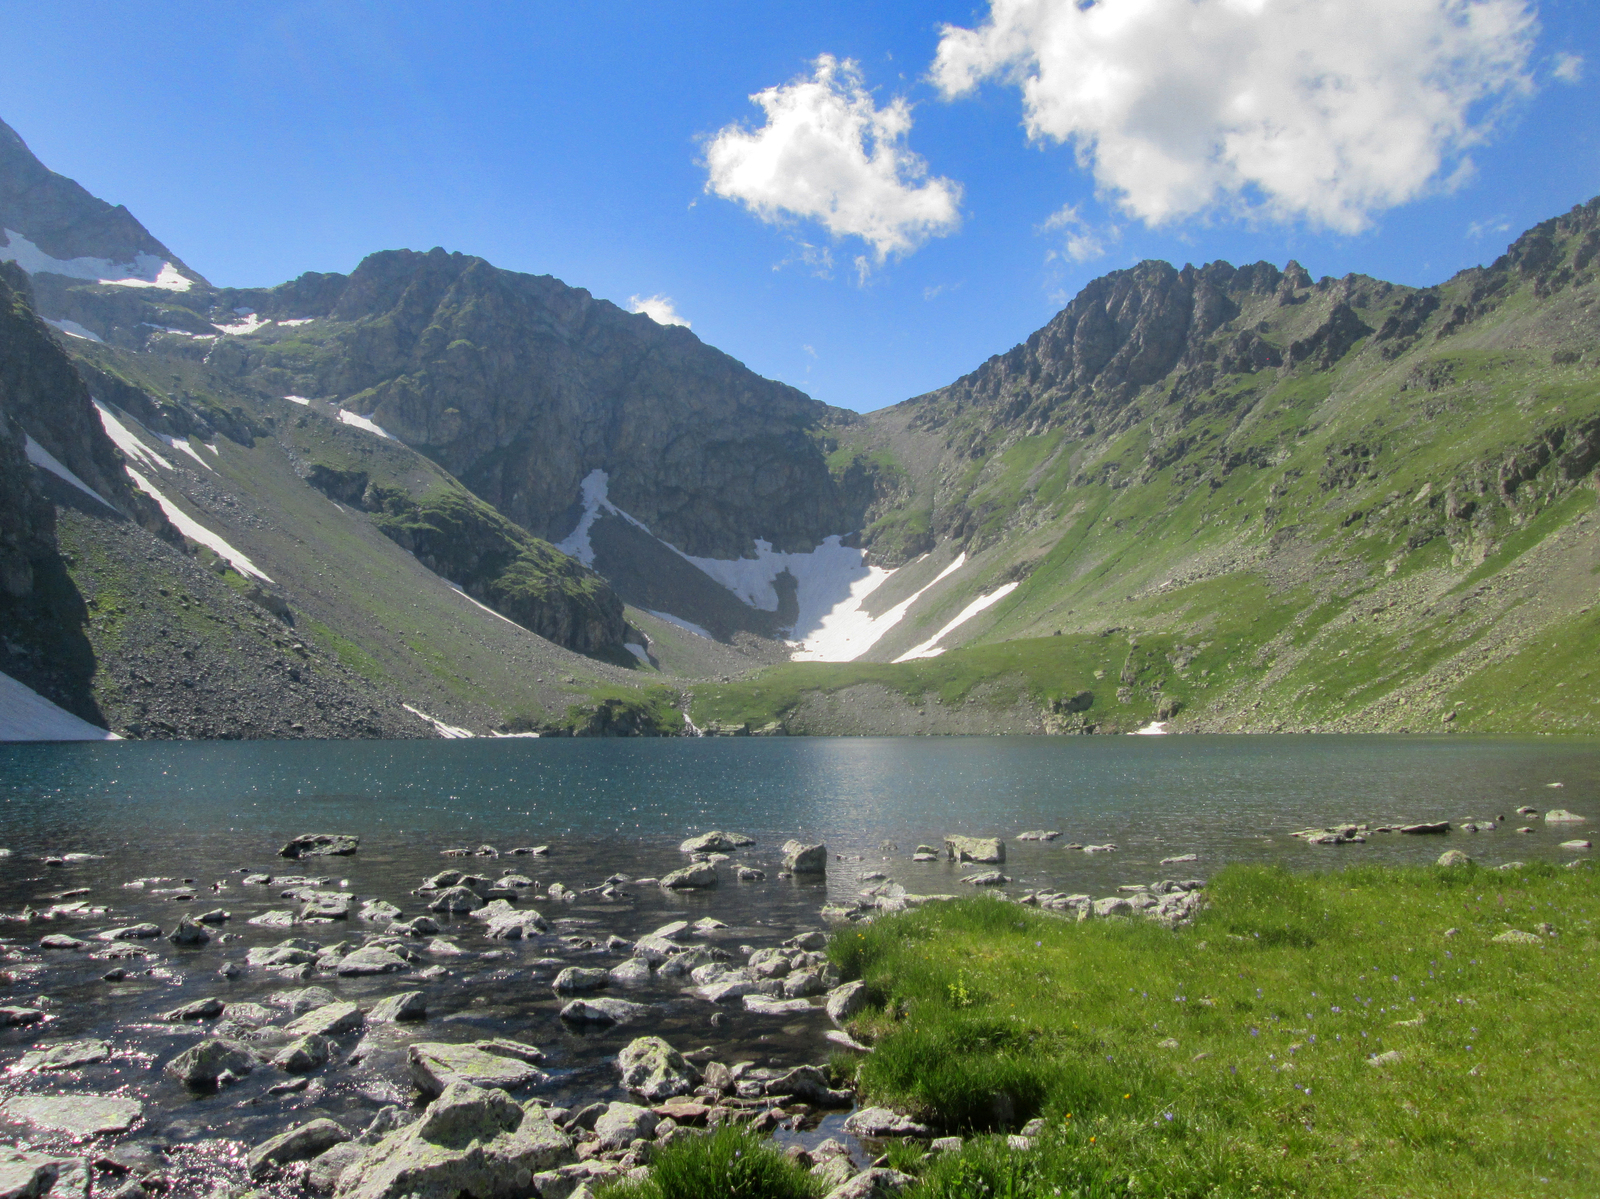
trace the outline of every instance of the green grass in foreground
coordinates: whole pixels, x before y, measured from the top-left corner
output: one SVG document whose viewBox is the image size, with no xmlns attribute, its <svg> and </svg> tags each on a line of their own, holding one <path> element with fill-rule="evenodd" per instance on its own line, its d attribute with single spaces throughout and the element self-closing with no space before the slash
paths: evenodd
<svg viewBox="0 0 1600 1199">
<path fill-rule="evenodd" d="M 1031 1151 L 1011 1151 L 1000 1136 L 977 1135 L 960 1153 L 932 1162 L 907 1199 L 1001 1196 L 1567 1196 L 1600 1194 L 1600 1144 L 1593 1135 L 1600 1094 L 1595 1044 L 1600 889 L 1593 872 L 1533 864 L 1522 870 L 1361 868 L 1313 877 L 1264 868 L 1228 868 L 1211 882 L 1211 905 L 1194 926 L 1175 931 L 1131 920 L 1071 923 L 993 898 L 932 905 L 836 936 L 831 954 L 847 976 L 865 978 L 877 1004 L 856 1022 L 877 1044 L 859 1070 L 862 1100 L 903 1106 L 944 1129 L 972 1134 L 1013 1129 L 1035 1114 L 1046 1116 L 1048 1132 Z M 1557 932 L 1538 945 L 1496 944 L 1490 938 L 1511 927 L 1531 931 L 1547 921 Z M 1374 1065 L 1372 1057 L 1392 1050 L 1399 1060 Z"/>
<path fill-rule="evenodd" d="M 726 1126 L 703 1136 L 685 1137 L 665 1147 L 654 1160 L 649 1178 L 639 1182 L 623 1181 L 600 1187 L 599 1199 L 815 1199 L 823 1193 L 819 1180 L 785 1158 L 766 1140 L 746 1130 Z"/>
</svg>

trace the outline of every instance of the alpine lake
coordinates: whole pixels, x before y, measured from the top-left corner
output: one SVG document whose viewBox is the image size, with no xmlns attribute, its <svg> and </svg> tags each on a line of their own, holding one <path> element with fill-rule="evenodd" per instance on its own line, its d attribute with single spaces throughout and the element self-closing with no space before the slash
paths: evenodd
<svg viewBox="0 0 1600 1199">
<path fill-rule="evenodd" d="M 243 1182 L 245 1150 L 299 1122 L 326 1115 L 358 1131 L 385 1105 L 413 1105 L 407 1043 L 510 1038 L 542 1049 L 546 1078 L 527 1094 L 564 1107 L 623 1098 L 615 1057 L 637 1035 L 660 1035 L 693 1060 L 776 1068 L 824 1061 L 836 1051 L 823 1008 L 768 1016 L 702 997 L 684 976 L 601 991 L 648 1007 L 648 1015 L 608 1027 L 565 1023 L 552 981 L 565 966 L 614 968 L 628 957 L 607 938 L 634 940 L 675 921 L 721 923 L 689 936 L 740 958 L 825 924 L 822 907 L 852 904 L 863 888 L 896 883 L 912 894 L 974 894 L 961 877 L 995 867 L 955 864 L 942 851 L 946 834 L 998 837 L 1006 842 L 1005 884 L 987 889 L 1018 899 L 1037 891 L 1112 895 L 1125 883 L 1202 879 L 1228 862 L 1269 862 L 1312 871 L 1358 862 L 1418 865 L 1456 848 L 1485 864 L 1586 856 L 1560 847 L 1585 827 L 1550 825 L 1516 810 L 1562 808 L 1600 819 L 1600 740 L 1570 738 L 1165 736 L 1056 738 L 539 740 L 34 744 L 0 746 L 0 944 L 5 1005 L 43 1012 L 37 1023 L 0 1029 L 0 1097 L 77 1094 L 136 1098 L 143 1113 L 126 1134 L 88 1141 L 0 1115 L 8 1140 L 67 1156 L 159 1156 L 177 1195 Z M 190 1092 L 163 1067 L 207 1034 L 207 1020 L 163 1020 L 162 1014 L 199 1000 L 261 1004 L 313 985 L 365 1008 L 404 989 L 424 992 L 427 1018 L 339 1036 L 329 1063 L 297 1079 L 265 1066 L 216 1091 Z M 516 940 L 493 940 L 471 915 L 434 914 L 441 931 L 415 939 L 411 972 L 351 977 L 308 965 L 296 970 L 248 966 L 247 954 L 297 936 L 327 948 L 381 931 L 358 908 L 382 899 L 409 918 L 429 914 L 424 881 L 448 868 L 492 878 L 511 872 L 532 882 L 515 898 L 543 915 L 549 932 Z M 714 828 L 754 838 L 717 865 L 718 886 L 677 892 L 649 883 L 688 863 L 678 843 Z M 291 925 L 250 923 L 265 913 L 300 909 L 294 893 L 305 886 L 355 895 L 349 919 Z M 204 945 L 100 939 L 96 934 L 144 922 L 170 932 L 180 918 L 226 910 Z M 1444 836 L 1367 832 L 1363 841 L 1317 846 L 1291 834 L 1313 826 L 1451 821 Z M 105 1041 L 109 1057 L 63 1070 L 18 1070 L 24 1052 L 84 1038 Z M 303 833 L 348 833 L 360 839 L 351 856 L 284 859 L 279 848 Z M 828 846 L 827 876 L 781 877 L 781 845 L 790 838 Z M 839 1135 L 844 1111 L 817 1115 L 778 1135 L 808 1142 Z M 88 948 L 43 949 L 49 933 L 88 941 Z M 941 850 L 935 861 L 911 861 L 919 844 Z M 576 894 L 565 902 L 545 897 L 555 882 Z M 1018 840 L 1027 829 L 1058 833 L 1052 840 Z M 739 865 L 765 872 L 761 880 L 739 881 Z"/>
</svg>

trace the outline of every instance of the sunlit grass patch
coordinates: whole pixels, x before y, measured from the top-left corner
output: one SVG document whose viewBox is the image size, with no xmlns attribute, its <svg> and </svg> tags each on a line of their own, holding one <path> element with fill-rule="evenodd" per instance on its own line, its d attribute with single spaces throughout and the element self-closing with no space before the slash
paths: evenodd
<svg viewBox="0 0 1600 1199">
<path fill-rule="evenodd" d="M 597 1199 L 815 1199 L 823 1193 L 821 1181 L 782 1156 L 771 1143 L 746 1130 L 728 1127 L 708 1133 L 679 1139 L 663 1148 L 652 1162 L 648 1179 L 638 1181 L 626 1180 L 599 1187 Z"/>
<path fill-rule="evenodd" d="M 919 1194 L 1418 1195 L 1600 1194 L 1600 1154 L 1591 1131 L 1600 1103 L 1600 1071 L 1590 1050 L 1600 1019 L 1595 1003 L 1600 893 L 1593 872 L 1534 863 L 1521 870 L 1359 868 L 1321 876 L 1239 866 L 1219 872 L 1209 887 L 1211 905 L 1192 927 L 1171 931 L 1143 921 L 1098 920 L 1077 924 L 990 897 L 929 906 L 836 936 L 832 955 L 844 972 L 866 979 L 877 1004 L 858 1018 L 858 1033 L 877 1042 L 858 1075 L 865 1101 L 897 1104 L 950 1133 L 1012 1132 L 1035 1114 L 1047 1121 L 1047 1139 L 1009 1165 L 1015 1152 L 990 1138 L 930 1167 Z M 1538 944 L 1502 944 L 1491 938 L 1510 927 L 1541 935 Z"/>
</svg>

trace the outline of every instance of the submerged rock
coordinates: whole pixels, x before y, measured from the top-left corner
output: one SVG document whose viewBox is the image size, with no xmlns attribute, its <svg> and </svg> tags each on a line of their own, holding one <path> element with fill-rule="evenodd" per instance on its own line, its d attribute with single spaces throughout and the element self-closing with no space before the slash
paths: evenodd
<svg viewBox="0 0 1600 1199">
<path fill-rule="evenodd" d="M 975 886 L 995 886 L 1002 885 L 1010 881 L 1010 878 L 999 871 L 985 871 L 962 877 L 960 881 L 965 884 Z"/>
<path fill-rule="evenodd" d="M 46 1072 L 74 1068 L 105 1061 L 111 1056 L 110 1046 L 101 1039 L 88 1038 L 42 1046 L 25 1052 L 12 1067 L 18 1073 Z"/>
</svg>

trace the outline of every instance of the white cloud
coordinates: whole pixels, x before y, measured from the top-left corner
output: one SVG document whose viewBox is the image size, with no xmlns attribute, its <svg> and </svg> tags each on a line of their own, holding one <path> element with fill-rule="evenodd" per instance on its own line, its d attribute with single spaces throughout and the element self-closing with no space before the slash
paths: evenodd
<svg viewBox="0 0 1600 1199">
<path fill-rule="evenodd" d="M 1480 221 L 1474 221 L 1468 224 L 1467 236 L 1474 240 L 1480 240 L 1485 236 L 1491 234 L 1503 234 L 1509 232 L 1511 228 L 1509 221 L 1505 216 L 1500 215 Z"/>
<path fill-rule="evenodd" d="M 1577 84 L 1582 80 L 1585 64 L 1584 56 L 1568 53 L 1556 54 L 1555 63 L 1552 69 L 1553 78 L 1569 84 Z"/>
<path fill-rule="evenodd" d="M 676 312 L 673 301 L 670 297 L 658 294 L 646 297 L 636 295 L 629 297 L 629 310 L 633 313 L 643 313 L 660 325 L 678 325 L 688 328 L 691 323 Z"/>
<path fill-rule="evenodd" d="M 932 77 L 948 99 L 993 78 L 1021 88 L 1026 130 L 1034 141 L 1071 142 L 1101 189 L 1132 214 L 1154 225 L 1219 207 L 1355 233 L 1368 225 L 1374 213 L 1467 178 L 1471 168 L 1463 153 L 1486 136 L 1494 115 L 1483 108 L 1532 88 L 1526 69 L 1537 24 L 1526 0 L 992 0 L 987 21 L 974 29 L 944 26 Z"/>
<path fill-rule="evenodd" d="M 947 178 L 927 176 L 926 164 L 903 144 L 912 124 L 910 105 L 900 97 L 879 108 L 865 86 L 857 63 L 824 54 L 815 60 L 812 74 L 759 92 L 749 98 L 765 111 L 766 125 L 753 131 L 735 123 L 720 130 L 708 143 L 705 153 L 709 192 L 742 203 L 764 220 L 777 224 L 793 217 L 818 221 L 835 237 L 858 237 L 870 246 L 877 265 L 889 256 L 909 253 L 931 237 L 949 234 L 959 226 L 961 186 Z M 859 273 L 867 263 L 864 256 L 855 263 Z"/>
<path fill-rule="evenodd" d="M 1075 262 L 1085 262 L 1103 257 L 1106 252 L 1106 239 L 1116 240 L 1119 231 L 1114 228 L 1098 233 L 1080 216 L 1076 206 L 1067 204 L 1050 216 L 1039 228 L 1040 233 L 1064 230 L 1065 235 L 1062 252 Z"/>
</svg>

